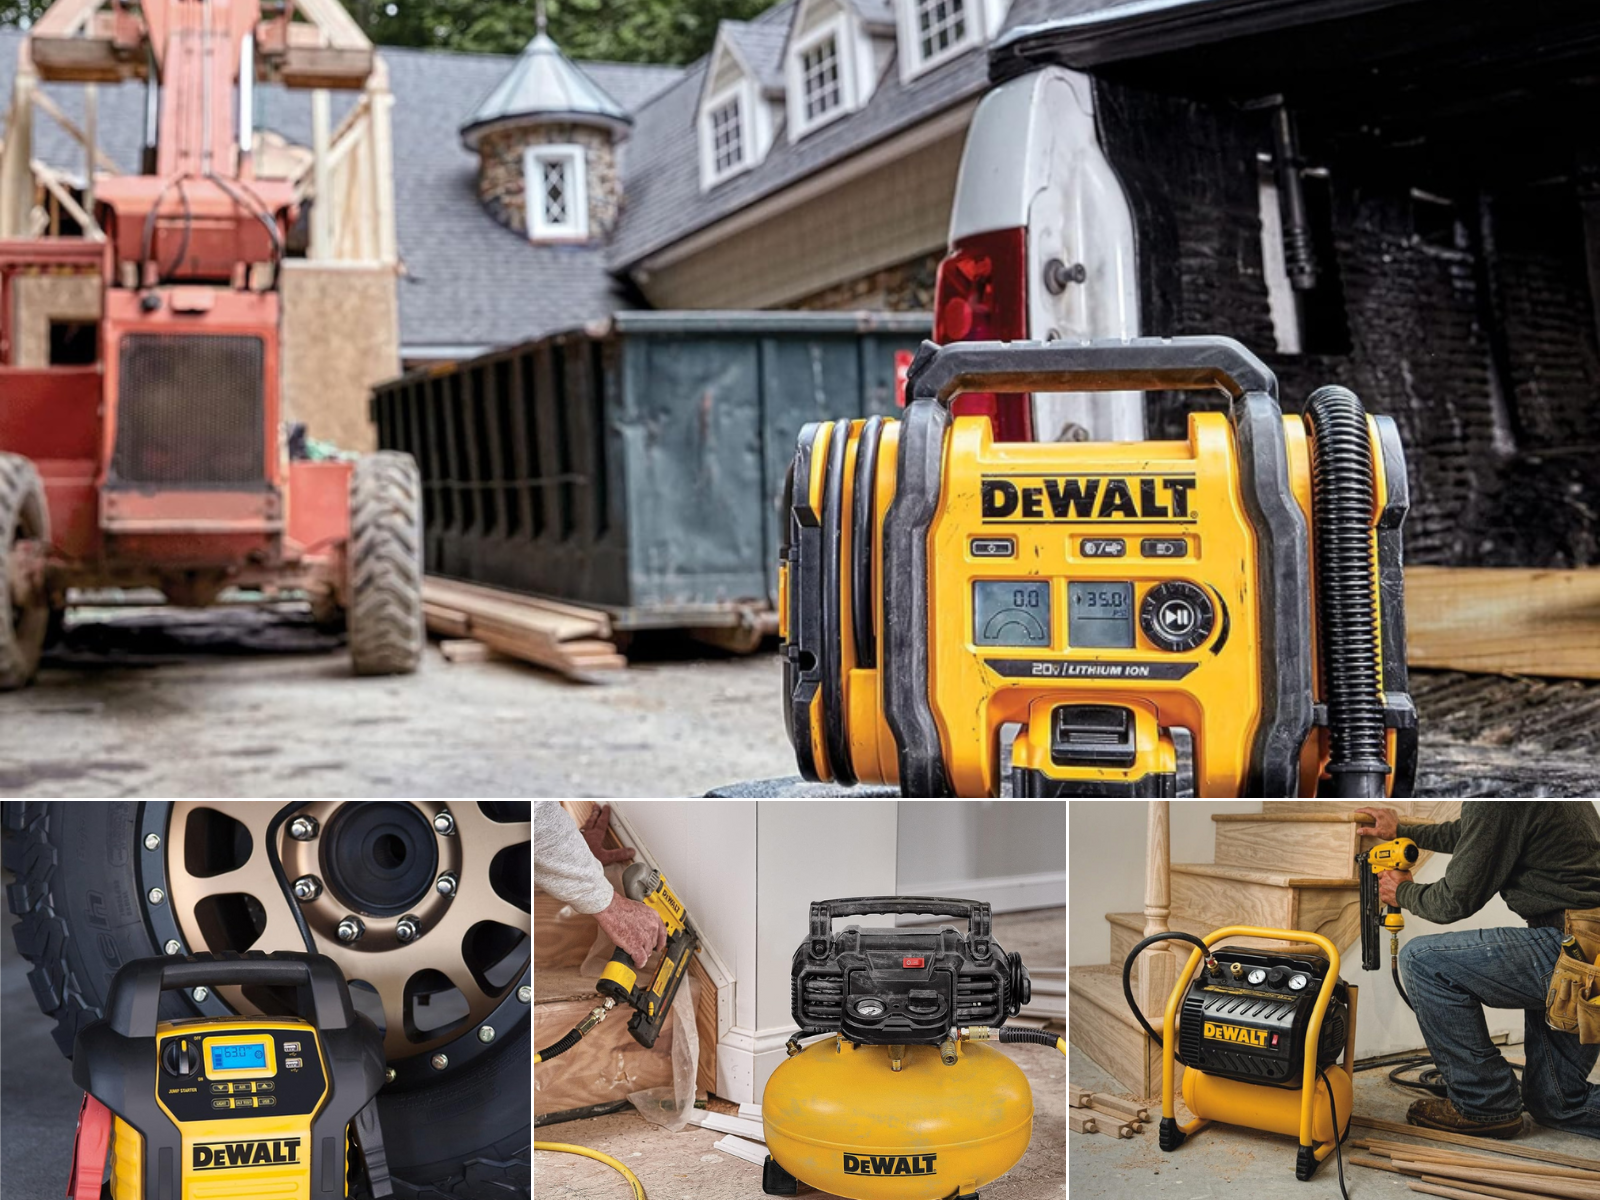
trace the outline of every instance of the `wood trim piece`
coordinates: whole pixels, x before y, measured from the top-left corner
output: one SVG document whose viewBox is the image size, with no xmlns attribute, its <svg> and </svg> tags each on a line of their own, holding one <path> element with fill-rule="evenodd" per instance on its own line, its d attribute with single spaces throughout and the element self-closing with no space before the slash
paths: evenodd
<svg viewBox="0 0 1600 1200">
<path fill-rule="evenodd" d="M 1470 671 L 1600 679 L 1600 569 L 1540 570 L 1496 568 L 1454 568 L 1411 566 L 1405 572 L 1408 660 L 1410 665 Z"/>
<path fill-rule="evenodd" d="M 1403 1123 L 1362 1116 L 1358 1114 L 1351 1117 L 1351 1124 L 1386 1132 L 1411 1136 L 1435 1142 L 1442 1142 L 1482 1150 L 1484 1146 L 1482 1139 L 1441 1131 L 1431 1130 Z M 1529 1146 L 1523 1146 L 1510 1141 L 1496 1144 L 1494 1149 L 1498 1153 L 1545 1163 L 1594 1170 L 1594 1160 Z"/>
</svg>

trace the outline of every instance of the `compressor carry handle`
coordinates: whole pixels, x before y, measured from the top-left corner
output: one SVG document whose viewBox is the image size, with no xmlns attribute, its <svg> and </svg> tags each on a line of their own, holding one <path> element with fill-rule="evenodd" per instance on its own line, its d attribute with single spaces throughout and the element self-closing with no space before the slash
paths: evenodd
<svg viewBox="0 0 1600 1200">
<path fill-rule="evenodd" d="M 944 915 L 966 919 L 972 936 L 989 936 L 991 931 L 991 912 L 989 903 L 947 898 L 893 896 L 889 897 L 860 897 L 811 902 L 810 911 L 811 938 L 825 938 L 831 936 L 833 918 L 844 916 L 903 914 L 923 914 Z"/>
<path fill-rule="evenodd" d="M 1220 390 L 1234 399 L 1249 393 L 1262 393 L 1276 400 L 1278 383 L 1272 371 L 1237 340 L 1217 335 L 1168 338 L 1105 339 L 1073 342 L 960 342 L 942 346 L 926 340 L 909 369 L 907 387 L 911 400 L 933 400 L 945 405 L 962 392 Z"/>
<path fill-rule="evenodd" d="M 115 975 L 106 1006 L 106 1021 L 112 1031 L 123 1037 L 155 1037 L 161 991 L 203 986 L 295 986 L 297 1014 L 308 1019 L 321 1030 L 340 1030 L 354 1025 L 355 1014 L 343 976 L 331 958 L 302 952 L 280 951 L 269 955 L 258 952 L 241 955 L 194 954 L 182 959 L 152 957 L 130 961 Z"/>
</svg>

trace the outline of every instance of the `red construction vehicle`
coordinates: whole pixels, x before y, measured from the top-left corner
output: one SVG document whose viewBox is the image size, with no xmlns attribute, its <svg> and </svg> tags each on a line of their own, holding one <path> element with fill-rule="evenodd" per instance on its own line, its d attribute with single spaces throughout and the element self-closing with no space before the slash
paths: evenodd
<svg viewBox="0 0 1600 1200">
<path fill-rule="evenodd" d="M 105 238 L 0 240 L 0 691 L 30 683 L 73 588 L 156 587 L 174 604 L 203 607 L 227 587 L 304 590 L 321 620 L 345 622 L 356 673 L 388 674 L 414 671 L 423 645 L 420 487 L 410 456 L 383 452 L 352 462 L 292 461 L 280 419 L 278 271 L 297 208 L 290 183 L 254 178 L 250 156 L 253 83 L 294 50 L 288 6 L 264 13 L 260 0 L 146 0 L 135 10 L 115 1 L 96 47 L 128 70 L 151 75 L 153 147 L 142 174 L 100 179 L 94 213 Z M 15 309 L 19 275 L 97 273 L 103 290 L 96 363 L 82 366 L 17 366 Z"/>
</svg>

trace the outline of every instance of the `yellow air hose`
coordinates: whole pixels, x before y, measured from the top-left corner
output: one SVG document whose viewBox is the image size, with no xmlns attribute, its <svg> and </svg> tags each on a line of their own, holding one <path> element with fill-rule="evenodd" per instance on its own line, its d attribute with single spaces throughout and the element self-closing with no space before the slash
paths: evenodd
<svg viewBox="0 0 1600 1200">
<path fill-rule="evenodd" d="M 648 1200 L 644 1187 L 635 1174 L 626 1166 L 615 1158 L 601 1152 L 577 1145 L 561 1143 L 535 1142 L 532 1149 L 575 1154 L 590 1158 L 610 1166 L 625 1177 L 633 1189 L 635 1200 Z"/>
</svg>

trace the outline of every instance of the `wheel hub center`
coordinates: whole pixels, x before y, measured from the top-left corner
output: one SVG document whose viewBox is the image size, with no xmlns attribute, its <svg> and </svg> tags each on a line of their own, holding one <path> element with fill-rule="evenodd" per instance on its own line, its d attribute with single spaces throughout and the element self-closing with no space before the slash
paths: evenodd
<svg viewBox="0 0 1600 1200">
<path fill-rule="evenodd" d="M 368 802 L 341 806 L 332 818 L 319 848 L 325 885 L 354 910 L 372 916 L 397 916 L 418 904 L 430 892 L 436 877 L 439 857 L 435 831 L 417 807 L 397 802 Z"/>
</svg>

